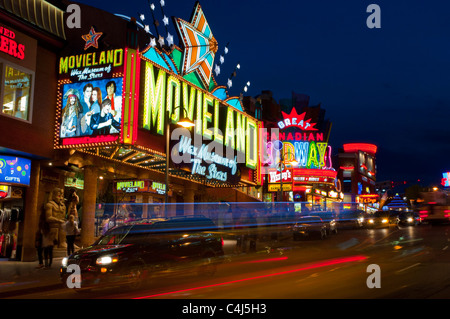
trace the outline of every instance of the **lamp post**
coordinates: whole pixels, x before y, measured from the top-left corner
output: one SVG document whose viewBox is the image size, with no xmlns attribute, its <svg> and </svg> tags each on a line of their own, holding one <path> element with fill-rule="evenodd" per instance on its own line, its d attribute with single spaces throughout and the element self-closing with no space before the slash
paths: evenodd
<svg viewBox="0 0 450 319">
<path fill-rule="evenodd" d="M 169 188 L 169 181 L 168 183 L 169 173 L 168 175 L 169 168 L 170 146 L 169 148 L 170 138 L 170 114 L 169 110 L 166 110 L 165 118 L 166 140 L 166 152 L 165 175 L 165 205 L 169 202 L 168 196 Z M 179 125 L 186 128 L 195 126 L 195 124 L 189 119 L 185 117 L 183 117 L 176 123 Z M 172 110 L 174 111 L 179 108 L 181 107 L 179 105 Z M 166 205 L 165 212 L 165 216 L 167 217 L 167 207 Z M 182 110 L 186 111 L 183 107 Z"/>
</svg>

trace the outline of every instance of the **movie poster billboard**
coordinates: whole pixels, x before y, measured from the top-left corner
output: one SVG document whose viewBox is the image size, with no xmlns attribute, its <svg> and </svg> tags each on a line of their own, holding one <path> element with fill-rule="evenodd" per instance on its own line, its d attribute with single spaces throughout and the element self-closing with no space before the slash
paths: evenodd
<svg viewBox="0 0 450 319">
<path fill-rule="evenodd" d="M 119 140 L 122 125 L 123 77 L 124 54 L 123 49 L 69 56 L 60 58 L 59 71 L 60 75 L 59 96 L 57 109 L 58 113 L 56 127 L 57 137 L 61 146 L 70 145 L 83 145 L 96 143 L 115 142 Z"/>
</svg>

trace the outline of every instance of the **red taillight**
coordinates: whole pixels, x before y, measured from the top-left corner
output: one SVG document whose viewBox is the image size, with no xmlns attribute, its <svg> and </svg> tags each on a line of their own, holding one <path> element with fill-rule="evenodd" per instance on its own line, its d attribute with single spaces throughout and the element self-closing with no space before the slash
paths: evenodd
<svg viewBox="0 0 450 319">
<path fill-rule="evenodd" d="M 426 210 L 422 211 L 419 211 L 419 215 L 421 219 L 429 217 L 428 216 L 428 211 Z"/>
<path fill-rule="evenodd" d="M 445 218 L 450 218 L 450 210 L 444 210 L 445 216 L 444 214 Z"/>
<path fill-rule="evenodd" d="M 224 241 L 222 236 L 221 238 L 221 245 L 223 248 L 224 245 Z"/>
</svg>

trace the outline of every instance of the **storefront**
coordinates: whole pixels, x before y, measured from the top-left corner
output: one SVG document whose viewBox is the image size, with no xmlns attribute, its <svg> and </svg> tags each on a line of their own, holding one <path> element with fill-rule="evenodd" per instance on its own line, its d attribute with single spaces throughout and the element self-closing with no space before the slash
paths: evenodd
<svg viewBox="0 0 450 319">
<path fill-rule="evenodd" d="M 41 180 L 41 167 L 53 158 L 53 126 L 54 102 L 56 94 L 56 57 L 64 42 L 64 11 L 56 5 L 40 1 L 40 10 L 34 11 L 32 2 L 19 2 L 12 6 L 0 3 L 0 160 L 0 258 L 7 258 L 13 260 L 31 261 L 36 259 L 35 238 L 42 204 L 45 199 L 48 185 L 45 180 Z M 60 185 L 60 180 L 58 175 L 58 185 Z M 28 12 L 35 12 L 31 16 Z"/>
<path fill-rule="evenodd" d="M 31 160 L 24 158 L 0 155 L 0 258 L 4 258 L 15 259 L 20 258 L 21 254 L 22 239 L 19 243 L 19 236 L 22 237 L 23 231 L 24 203 L 24 198 L 26 191 L 26 187 L 29 187 L 30 182 Z"/>
<path fill-rule="evenodd" d="M 268 192 L 272 192 L 277 201 L 285 201 L 302 202 L 308 209 L 325 210 L 333 203 L 338 203 L 342 201 L 341 184 L 337 177 L 337 171 L 333 168 L 332 161 L 331 146 L 327 144 L 331 127 L 331 123 L 323 119 L 323 113 L 318 111 L 319 106 L 313 108 L 305 106 L 298 110 L 293 106 L 288 113 L 282 111 L 283 119 L 277 122 L 277 126 L 265 128 L 265 137 L 267 141 L 266 153 L 262 165 L 261 172 L 265 172 L 264 176 Z M 313 116 L 321 113 L 322 116 Z"/>
</svg>

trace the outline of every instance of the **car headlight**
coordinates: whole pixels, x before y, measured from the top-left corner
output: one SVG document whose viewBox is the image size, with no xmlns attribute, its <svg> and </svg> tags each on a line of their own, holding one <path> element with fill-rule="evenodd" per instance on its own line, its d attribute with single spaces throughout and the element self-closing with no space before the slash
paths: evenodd
<svg viewBox="0 0 450 319">
<path fill-rule="evenodd" d="M 364 218 L 359 218 L 358 220 L 361 224 L 364 220 Z"/>
<path fill-rule="evenodd" d="M 382 219 L 382 223 L 387 223 L 389 221 L 386 219 Z"/>
<path fill-rule="evenodd" d="M 63 267 L 67 267 L 68 262 L 68 258 L 66 257 L 65 256 L 62 260 L 62 265 Z"/>
<path fill-rule="evenodd" d="M 369 221 L 368 222 L 372 224 L 374 223 L 374 220 L 373 219 L 369 219 Z"/>
<path fill-rule="evenodd" d="M 413 222 L 413 218 L 409 217 L 408 219 L 407 217 L 407 222 Z"/>
<path fill-rule="evenodd" d="M 96 263 L 96 264 L 101 265 L 108 265 L 112 263 L 114 263 L 118 261 L 118 257 L 117 256 L 113 256 L 107 255 L 108 256 L 104 256 L 97 258 Z"/>
</svg>

